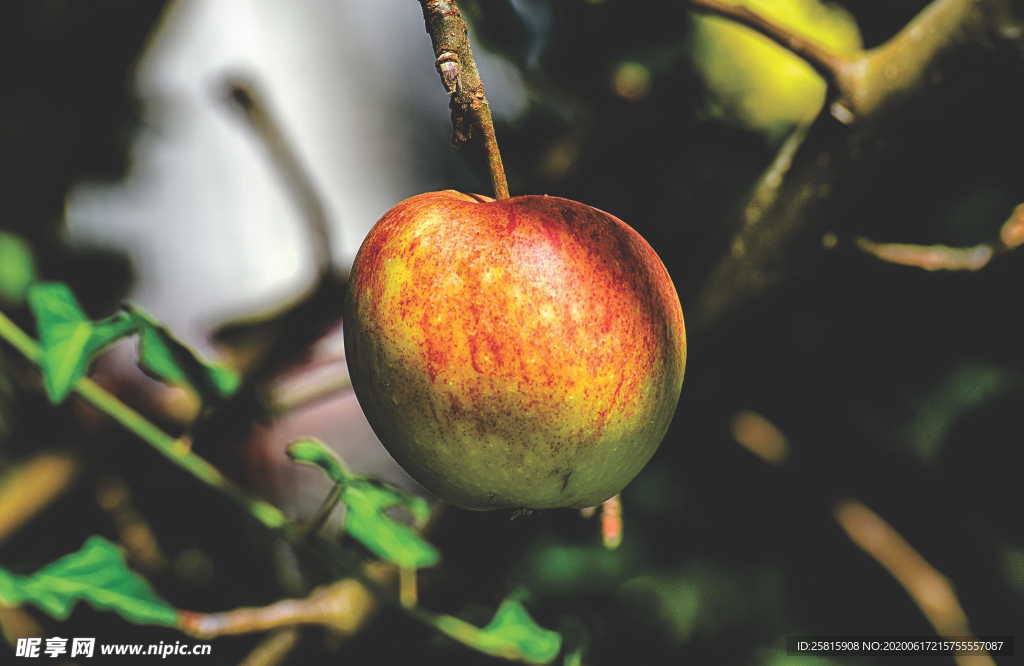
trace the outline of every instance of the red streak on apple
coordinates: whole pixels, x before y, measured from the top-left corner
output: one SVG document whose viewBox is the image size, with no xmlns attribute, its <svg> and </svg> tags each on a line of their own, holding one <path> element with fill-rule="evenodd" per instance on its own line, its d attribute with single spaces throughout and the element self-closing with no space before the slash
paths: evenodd
<svg viewBox="0 0 1024 666">
<path fill-rule="evenodd" d="M 657 254 L 638 233 L 614 216 L 572 200 L 547 196 L 524 196 L 500 200 L 448 190 L 410 197 L 389 210 L 370 232 L 355 258 L 345 304 L 345 347 L 355 392 L 374 431 L 397 461 L 424 486 L 448 502 L 471 509 L 582 507 L 596 505 L 620 491 L 644 467 L 663 439 L 679 400 L 687 349 L 682 311 L 673 283 Z"/>
</svg>

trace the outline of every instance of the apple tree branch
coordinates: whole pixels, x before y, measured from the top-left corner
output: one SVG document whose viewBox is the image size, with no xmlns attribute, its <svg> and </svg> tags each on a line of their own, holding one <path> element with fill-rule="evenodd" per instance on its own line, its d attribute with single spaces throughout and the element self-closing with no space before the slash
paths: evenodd
<svg viewBox="0 0 1024 666">
<path fill-rule="evenodd" d="M 852 55 L 837 54 L 766 16 L 745 6 L 721 0 L 688 0 L 695 10 L 723 17 L 754 30 L 803 59 L 828 83 L 832 92 L 832 113 L 841 122 L 850 124 L 879 110 L 900 93 L 914 88 L 939 55 L 957 45 L 957 39 L 970 30 L 972 23 L 1005 17 L 1007 12 L 997 6 L 1006 1 L 990 2 L 986 0 L 935 0 L 893 37 L 878 47 L 864 50 Z"/>
<path fill-rule="evenodd" d="M 1010 0 L 934 0 L 886 43 L 839 60 L 818 58 L 818 71 L 825 70 L 832 87 L 831 115 L 822 113 L 811 125 L 796 130 L 738 212 L 737 227 L 728 248 L 702 284 L 691 310 L 694 330 L 701 331 L 719 325 L 808 267 L 821 253 L 822 224 L 843 214 L 843 201 L 835 195 L 841 188 L 845 197 L 857 197 L 856 188 L 880 161 L 888 160 L 886 135 L 911 115 L 929 110 L 925 105 L 908 103 L 939 84 L 946 88 L 964 87 L 966 80 L 945 75 L 950 65 L 971 52 L 1022 41 L 1021 6 Z M 763 30 L 777 34 L 776 41 L 786 46 L 785 29 L 761 19 Z M 803 46 L 794 52 L 808 60 L 818 53 Z M 707 10 L 707 0 L 687 0 L 694 5 Z"/>
<path fill-rule="evenodd" d="M 332 230 L 326 204 L 311 175 L 256 81 L 242 74 L 233 73 L 224 77 L 218 92 L 229 106 L 246 124 L 299 209 L 308 234 L 317 273 L 314 283 L 280 310 L 227 324 L 215 332 L 215 339 L 221 343 L 232 337 L 258 341 L 237 356 L 244 359 L 238 364 L 244 372 L 243 384 L 232 396 L 213 406 L 192 428 L 196 447 L 227 468 L 235 455 L 234 446 L 245 437 L 254 423 L 270 414 L 270 386 L 273 380 L 304 359 L 310 347 L 341 320 L 340 295 L 347 277 L 334 265 L 331 252 Z"/>
<path fill-rule="evenodd" d="M 927 246 L 902 243 L 880 243 L 861 237 L 855 239 L 857 246 L 862 250 L 885 262 L 920 268 L 929 271 L 943 270 L 954 271 L 977 271 L 987 266 L 996 257 L 1007 253 L 1024 244 L 1024 204 L 1019 204 L 993 240 L 970 247 L 951 247 L 943 245 L 933 245 Z"/>
</svg>

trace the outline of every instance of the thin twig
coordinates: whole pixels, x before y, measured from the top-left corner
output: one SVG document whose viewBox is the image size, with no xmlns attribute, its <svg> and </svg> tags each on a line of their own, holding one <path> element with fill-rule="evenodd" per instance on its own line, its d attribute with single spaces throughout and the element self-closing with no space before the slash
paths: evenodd
<svg viewBox="0 0 1024 666">
<path fill-rule="evenodd" d="M 418 584 L 417 569 L 409 567 L 399 567 L 399 599 L 402 606 L 406 608 L 412 608 L 418 605 Z"/>
<path fill-rule="evenodd" d="M 833 509 L 834 518 L 853 543 L 874 559 L 900 584 L 926 617 L 939 636 L 952 640 L 971 640 L 972 633 L 967 616 L 956 595 L 951 581 L 934 567 L 892 526 L 861 501 L 845 498 L 835 503 Z M 740 412 L 733 420 L 733 430 L 738 441 L 760 455 L 766 462 L 785 466 L 785 456 L 763 455 L 762 451 L 785 452 L 785 435 L 765 417 L 751 412 Z M 989 654 L 976 655 L 956 655 L 955 659 L 960 666 L 995 666 Z M 767 447 L 751 443 L 751 439 L 780 440 Z M 741 419 L 749 422 L 743 425 Z"/>
<path fill-rule="evenodd" d="M 342 484 L 334 483 L 331 489 L 318 509 L 315 515 L 303 530 L 302 534 L 302 538 L 307 538 L 318 533 L 325 524 L 336 507 L 341 498 L 343 490 Z"/>
<path fill-rule="evenodd" d="M 220 491 L 245 509 L 254 518 L 269 528 L 276 529 L 285 525 L 286 519 L 283 513 L 273 505 L 249 495 L 228 479 L 216 468 L 204 459 L 191 452 L 183 442 L 168 435 L 140 414 L 90 379 L 82 378 L 74 385 L 74 391 L 89 403 L 136 435 L 169 460 L 205 484 Z M 0 311 L 0 337 L 8 342 L 29 360 L 37 363 L 41 357 L 41 349 L 37 343 Z"/>
<path fill-rule="evenodd" d="M 286 136 L 279 121 L 254 82 L 239 75 L 232 75 L 224 79 L 224 96 L 245 120 L 269 155 L 271 164 L 277 169 L 280 179 L 291 192 L 293 201 L 301 208 L 301 216 L 308 228 L 312 254 L 320 273 L 330 272 L 332 265 L 330 224 L 325 204 L 309 172 L 303 164 L 293 144 Z"/>
<path fill-rule="evenodd" d="M 929 271 L 943 270 L 958 271 L 977 271 L 988 265 L 994 255 L 992 247 L 988 244 L 962 248 L 943 245 L 922 246 L 922 245 L 898 243 L 880 243 L 859 236 L 855 241 L 857 247 L 883 261 L 900 265 L 920 268 Z"/>
<path fill-rule="evenodd" d="M 435 64 L 444 87 L 450 96 L 454 144 L 461 145 L 470 142 L 478 133 L 487 158 L 495 199 L 502 199 L 510 196 L 500 152 L 498 146 L 491 111 L 468 39 L 468 29 L 455 0 L 419 0 L 428 32 L 431 38 L 435 57 Z"/>
<path fill-rule="evenodd" d="M 301 635 L 299 629 L 292 627 L 275 630 L 251 651 L 238 666 L 276 666 L 284 661 L 299 642 Z"/>
<path fill-rule="evenodd" d="M 734 414 L 730 425 L 733 437 L 740 444 L 767 463 L 777 465 L 784 463 L 789 455 L 789 446 L 786 438 L 776 425 L 759 413 L 749 410 L 742 410 Z"/>
<path fill-rule="evenodd" d="M 858 500 L 844 498 L 834 504 L 833 513 L 836 521 L 852 542 L 879 563 L 903 588 L 939 635 L 948 639 L 971 640 L 972 632 L 968 617 L 956 596 L 952 583 L 936 569 L 888 523 L 877 513 Z M 733 420 L 733 432 L 737 441 L 759 455 L 768 463 L 785 466 L 785 435 L 768 419 L 753 412 L 739 412 Z M 994 666 L 991 656 L 985 655 L 955 655 L 958 666 Z M 753 440 L 775 440 L 770 446 L 755 444 Z"/>
<path fill-rule="evenodd" d="M 0 632 L 11 647 L 15 646 L 17 639 L 42 636 L 46 631 L 27 609 L 23 606 L 9 606 L 5 604 L 0 604 Z"/>
<path fill-rule="evenodd" d="M 288 385 L 276 387 L 271 391 L 271 409 L 274 414 L 285 414 L 314 405 L 319 402 L 347 392 L 353 388 L 350 377 L 339 370 L 325 380 L 304 386 L 294 385 Z"/>
<path fill-rule="evenodd" d="M 265 340 L 247 366 L 242 386 L 229 398 L 216 406 L 195 427 L 194 438 L 198 448 L 226 467 L 236 456 L 232 447 L 247 436 L 253 423 L 269 414 L 267 388 L 275 378 L 303 358 L 312 344 L 341 320 L 341 306 L 345 277 L 336 271 L 331 259 L 331 229 L 323 199 L 276 119 L 254 84 L 236 76 L 225 79 L 226 96 L 243 114 L 303 214 L 317 261 L 319 274 L 317 282 L 298 299 L 270 317 L 240 325 L 241 329 L 253 329 Z"/>
<path fill-rule="evenodd" d="M 934 245 L 928 246 L 899 243 L 879 243 L 863 237 L 854 240 L 859 248 L 883 261 L 901 265 L 915 267 L 930 271 L 942 270 L 955 271 L 976 271 L 988 266 L 994 258 L 1007 253 L 1024 244 L 1024 203 L 1016 207 L 1008 220 L 1003 224 L 997 237 L 991 241 L 970 247 L 951 247 L 944 245 Z"/>
<path fill-rule="evenodd" d="M 396 597 L 394 587 L 399 577 L 399 568 L 389 562 L 376 560 L 346 570 L 345 577 L 314 590 L 304 598 L 283 600 L 266 606 L 243 608 L 216 613 L 182 612 L 178 627 L 186 633 L 203 638 L 254 632 L 306 624 L 325 626 L 344 636 L 355 635 L 369 622 L 382 605 L 389 605 L 420 620 L 424 618 L 423 612 L 406 605 L 409 595 Z M 427 523 L 419 527 L 421 533 L 429 532 L 443 513 L 443 507 L 435 507 Z M 320 556 L 326 555 L 326 551 L 317 551 Z"/>
<path fill-rule="evenodd" d="M 967 617 L 956 595 L 951 581 L 928 562 L 887 522 L 860 501 L 847 499 L 839 502 L 834 511 L 836 521 L 854 543 L 874 559 L 898 581 L 919 608 L 939 635 L 948 639 L 971 640 L 972 634 Z M 994 666 L 994 661 L 987 655 L 958 655 L 955 660 L 962 666 Z"/>
<path fill-rule="evenodd" d="M 397 568 L 381 561 L 366 564 L 363 571 L 364 581 L 354 577 L 343 579 L 317 589 L 305 598 L 284 600 L 266 606 L 242 608 L 218 613 L 183 612 L 180 621 L 181 630 L 193 636 L 209 639 L 220 636 L 241 634 L 306 624 L 325 626 L 344 636 L 349 636 L 358 632 L 379 608 L 380 597 L 385 599 L 388 595 L 377 595 L 378 588 L 392 583 L 397 575 Z"/>
<path fill-rule="evenodd" d="M 96 490 L 97 500 L 101 508 L 108 513 L 118 534 L 120 544 L 124 547 L 126 554 L 135 566 L 149 573 L 159 572 L 166 566 L 167 561 L 159 545 L 155 532 L 132 502 L 130 489 L 122 479 L 108 477 L 99 480 Z"/>
<path fill-rule="evenodd" d="M 360 631 L 382 604 L 392 608 L 464 644 L 486 653 L 512 660 L 523 660 L 523 655 L 515 644 L 495 644 L 484 635 L 484 630 L 457 617 L 432 612 L 416 606 L 416 600 L 407 593 L 396 599 L 392 588 L 399 568 L 385 562 L 378 561 L 367 563 L 359 573 L 316 590 L 305 598 L 283 600 L 266 606 L 244 608 L 218 613 L 181 612 L 178 626 L 184 633 L 205 639 L 291 627 L 307 624 L 324 626 L 347 638 Z"/>
<path fill-rule="evenodd" d="M 80 469 L 80 460 L 69 452 L 44 452 L 18 464 L 6 473 L 0 484 L 0 543 L 58 498 L 71 487 Z"/>
<path fill-rule="evenodd" d="M 772 161 L 758 179 L 742 212 L 744 226 L 752 226 L 759 223 L 764 214 L 774 205 L 780 193 L 780 189 L 792 167 L 794 159 L 807 136 L 811 125 L 799 125 L 789 134 L 775 155 Z M 742 253 L 742 249 L 734 247 L 732 251 Z"/>
</svg>

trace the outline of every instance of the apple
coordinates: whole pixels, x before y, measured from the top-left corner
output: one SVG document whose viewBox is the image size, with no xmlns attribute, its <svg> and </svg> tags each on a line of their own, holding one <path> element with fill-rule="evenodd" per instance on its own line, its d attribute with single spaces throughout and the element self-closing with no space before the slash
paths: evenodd
<svg viewBox="0 0 1024 666">
<path fill-rule="evenodd" d="M 691 47 L 696 66 L 710 92 L 712 105 L 723 117 L 776 139 L 780 138 L 794 126 L 812 121 L 822 108 L 826 93 L 826 83 L 804 60 L 751 29 L 721 17 L 695 14 Z M 840 54 L 855 53 L 863 44 L 854 18 L 841 6 L 816 0 L 744 0 L 741 4 Z"/>
<path fill-rule="evenodd" d="M 370 231 L 354 260 L 344 306 L 345 351 L 356 396 L 378 438 L 409 474 L 441 499 L 469 509 L 585 507 L 595 505 L 619 492 L 643 468 L 664 438 L 681 393 L 686 353 L 683 313 L 673 283 L 656 253 L 636 231 L 610 214 L 575 201 L 551 196 L 522 196 L 500 200 L 448 190 L 409 197 L 387 212 Z"/>
</svg>

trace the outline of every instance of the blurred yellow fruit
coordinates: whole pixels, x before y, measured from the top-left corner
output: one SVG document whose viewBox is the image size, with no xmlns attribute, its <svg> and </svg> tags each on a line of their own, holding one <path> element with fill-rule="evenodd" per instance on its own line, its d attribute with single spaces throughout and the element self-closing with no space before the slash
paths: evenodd
<svg viewBox="0 0 1024 666">
<path fill-rule="evenodd" d="M 649 94 L 651 87 L 651 74 L 649 69 L 642 64 L 634 62 L 623 62 L 613 72 L 611 84 L 612 90 L 619 96 L 628 101 L 634 102 L 642 99 Z"/>
<path fill-rule="evenodd" d="M 811 122 L 821 109 L 826 91 L 825 83 L 804 60 L 756 32 L 727 19 L 714 16 L 695 14 L 692 48 L 696 65 L 710 92 L 712 108 L 728 119 L 777 139 L 795 125 Z M 861 48 L 861 37 L 853 17 L 844 8 L 817 0 L 745 0 L 737 2 L 840 54 L 854 52 Z"/>
</svg>

